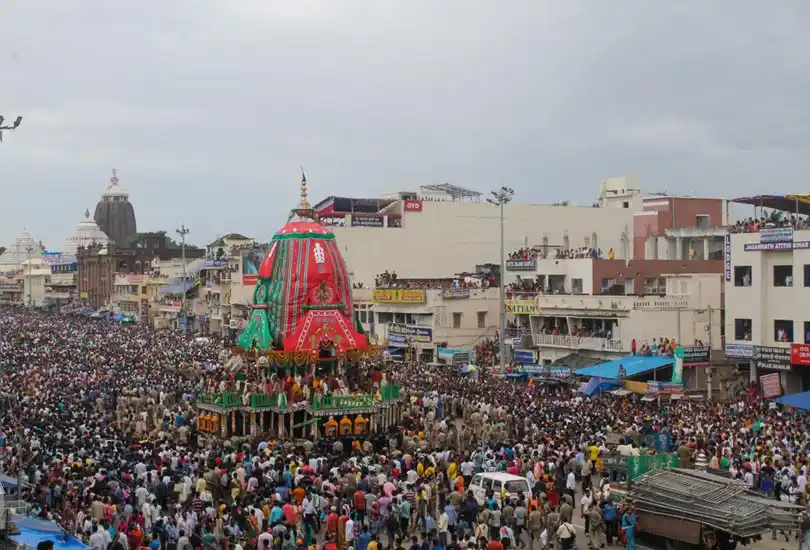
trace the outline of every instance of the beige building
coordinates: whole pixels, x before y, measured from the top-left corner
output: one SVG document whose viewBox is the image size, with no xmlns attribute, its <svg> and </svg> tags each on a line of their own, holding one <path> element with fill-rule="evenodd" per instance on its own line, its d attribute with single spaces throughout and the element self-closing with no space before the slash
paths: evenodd
<svg viewBox="0 0 810 550">
<path fill-rule="evenodd" d="M 538 364 L 548 364 L 575 353 L 589 359 L 613 360 L 631 354 L 635 340 L 637 352 L 645 345 L 652 345 L 666 339 L 687 347 L 703 345 L 719 352 L 722 348 L 722 275 L 715 273 L 681 273 L 677 274 L 664 274 L 656 280 L 657 287 L 655 295 L 637 295 L 531 294 L 515 295 L 506 301 L 507 314 L 513 325 L 507 332 L 507 345 L 514 351 L 535 348 L 534 357 Z M 706 373 L 701 369 L 687 369 L 683 377 L 687 390 L 705 386 Z"/>
<path fill-rule="evenodd" d="M 497 289 L 454 288 L 444 289 L 417 289 L 360 288 L 352 290 L 352 299 L 357 309 L 361 324 L 377 345 L 395 348 L 409 348 L 417 355 L 428 361 L 435 360 L 437 347 L 469 350 L 484 339 L 494 337 L 498 330 L 499 299 Z"/>
<path fill-rule="evenodd" d="M 356 282 L 372 287 L 376 275 L 386 270 L 394 271 L 402 278 L 439 278 L 469 270 L 474 266 L 499 262 L 500 238 L 499 208 L 479 199 L 480 194 L 449 186 L 424 186 L 418 191 L 387 194 L 378 199 L 347 199 L 330 196 L 315 207 L 326 224 L 331 224 L 342 252 Z M 615 178 L 601 182 L 599 201 L 593 206 L 522 204 L 517 200 L 504 206 L 505 248 L 507 252 L 526 246 L 540 247 L 550 253 L 557 249 L 588 247 L 602 250 L 606 256 L 612 248 L 617 258 L 632 258 L 633 213 L 641 210 L 641 196 L 637 181 L 625 178 Z"/>
<path fill-rule="evenodd" d="M 726 238 L 725 294 L 726 314 L 725 319 L 726 355 L 743 372 L 747 372 L 750 382 L 759 382 L 763 375 L 778 373 L 783 390 L 787 393 L 810 390 L 810 278 L 810 229 L 796 230 L 789 228 L 765 229 L 757 233 L 728 234 Z"/>
</svg>

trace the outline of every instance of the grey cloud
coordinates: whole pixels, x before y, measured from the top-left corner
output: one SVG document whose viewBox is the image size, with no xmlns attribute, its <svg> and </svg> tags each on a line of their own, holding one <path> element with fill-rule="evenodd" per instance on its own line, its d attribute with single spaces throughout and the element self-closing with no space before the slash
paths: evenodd
<svg viewBox="0 0 810 550">
<path fill-rule="evenodd" d="M 0 46 L 1 114 L 27 116 L 23 127 L 0 146 L 4 183 L 0 188 L 0 235 L 5 243 L 24 226 L 56 248 L 98 198 L 114 161 L 135 203 L 140 229 L 172 229 L 182 221 L 192 228 L 192 240 L 201 243 L 230 230 L 267 239 L 295 202 L 298 164 L 307 167 L 314 199 L 331 194 L 367 195 L 446 180 L 483 191 L 508 182 L 528 202 L 570 199 L 583 204 L 592 201 L 600 178 L 638 173 L 646 190 L 723 195 L 800 190 L 810 167 L 810 108 L 806 99 L 810 85 L 810 39 L 806 35 L 810 14 L 806 1 L 792 0 L 769 5 L 754 0 L 710 2 L 460 1 L 220 1 L 127 3 L 98 0 L 6 0 Z"/>
</svg>

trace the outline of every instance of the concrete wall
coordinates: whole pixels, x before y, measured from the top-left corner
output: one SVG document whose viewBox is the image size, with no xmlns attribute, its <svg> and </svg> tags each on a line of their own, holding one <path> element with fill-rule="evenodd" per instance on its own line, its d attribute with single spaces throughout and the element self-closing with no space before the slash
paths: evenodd
<svg viewBox="0 0 810 550">
<path fill-rule="evenodd" d="M 434 202 L 424 201 L 422 212 L 404 212 L 401 228 L 333 227 L 341 251 L 356 280 L 372 286 L 376 275 L 386 270 L 395 271 L 402 278 L 439 278 L 474 269 L 476 264 L 499 263 L 499 208 L 486 203 Z M 606 255 L 611 247 L 621 258 L 623 234 L 628 256 L 632 253 L 630 241 L 633 210 L 615 207 L 608 208 L 515 204 L 505 206 L 505 248 L 507 253 L 522 246 L 548 246 L 550 253 L 567 243 L 568 247 L 584 246 L 586 237 L 590 240 L 596 232 L 598 244 Z"/>
</svg>

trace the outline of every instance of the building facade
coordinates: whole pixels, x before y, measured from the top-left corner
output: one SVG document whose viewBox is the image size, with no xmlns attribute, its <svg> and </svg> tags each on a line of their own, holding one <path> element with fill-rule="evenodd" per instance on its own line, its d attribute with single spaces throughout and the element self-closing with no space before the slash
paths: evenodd
<svg viewBox="0 0 810 550">
<path fill-rule="evenodd" d="M 418 191 L 387 194 L 379 199 L 356 199 L 329 197 L 314 207 L 326 224 L 331 225 L 356 282 L 371 286 L 376 275 L 386 270 L 394 271 L 404 278 L 440 278 L 481 265 L 498 261 L 500 246 L 500 213 L 497 207 L 480 200 L 480 194 L 450 186 L 424 186 Z M 641 209 L 640 192 L 632 181 L 622 178 L 602 182 L 599 201 L 591 206 L 521 204 L 516 201 L 504 206 L 504 238 L 506 251 L 524 247 L 534 247 L 544 251 L 547 257 L 557 250 L 585 247 L 601 250 L 606 258 L 611 249 L 616 258 L 630 259 L 633 252 L 633 214 Z"/>
<path fill-rule="evenodd" d="M 726 315 L 725 320 L 726 354 L 749 379 L 753 383 L 762 382 L 764 376 L 778 374 L 782 392 L 787 393 L 810 390 L 810 309 L 803 305 L 810 304 L 810 230 L 781 227 L 764 229 L 754 233 L 729 233 L 726 238 L 725 276 L 726 286 L 725 295 Z"/>
</svg>

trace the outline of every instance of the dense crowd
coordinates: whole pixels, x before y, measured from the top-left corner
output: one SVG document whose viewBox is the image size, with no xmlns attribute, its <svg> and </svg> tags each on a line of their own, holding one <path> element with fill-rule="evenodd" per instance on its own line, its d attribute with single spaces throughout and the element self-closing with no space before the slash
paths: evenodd
<svg viewBox="0 0 810 550">
<path fill-rule="evenodd" d="M 779 411 L 753 398 L 729 403 L 673 402 L 664 408 L 633 396 L 587 399 L 572 385 L 547 386 L 492 376 L 464 377 L 448 367 L 426 364 L 392 367 L 370 363 L 359 366 L 372 384 L 383 383 L 379 372 L 406 388 L 407 404 L 403 422 L 384 435 L 347 448 L 338 440 L 292 442 L 267 434 L 225 440 L 199 437 L 195 396 L 208 389 L 259 389 L 266 380 L 239 367 L 217 340 L 135 326 L 6 310 L 0 312 L 0 353 L 3 438 L 8 446 L 0 456 L 0 468 L 11 476 L 21 475 L 28 485 L 24 493 L 35 516 L 56 521 L 68 532 L 98 550 L 249 548 L 287 550 L 317 546 L 333 550 L 377 550 L 381 547 L 414 550 L 538 547 L 573 548 L 576 536 L 575 518 L 584 519 L 589 543 L 594 548 L 619 539 L 634 548 L 636 517 L 632 509 L 617 506 L 602 472 L 608 434 L 668 433 L 684 467 L 700 456 L 749 486 L 779 498 L 800 501 L 805 498 L 810 446 L 806 415 Z M 478 496 L 469 491 L 472 478 L 479 473 L 500 471 L 525 476 L 529 486 L 510 495 L 490 488 Z M 648 453 L 648 448 L 625 442 L 613 451 L 623 454 Z M 294 391 L 295 380 L 286 380 L 285 391 Z"/>
</svg>

